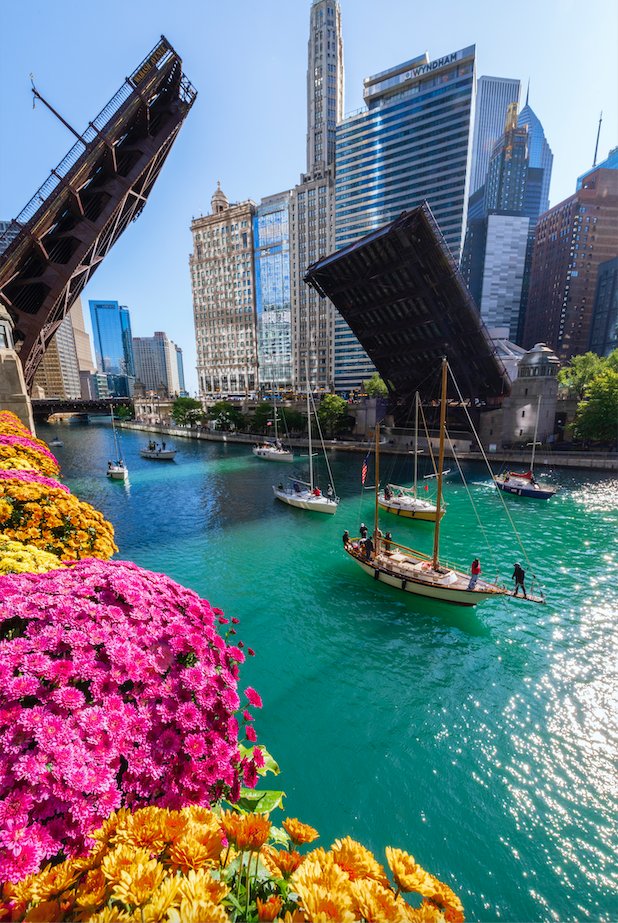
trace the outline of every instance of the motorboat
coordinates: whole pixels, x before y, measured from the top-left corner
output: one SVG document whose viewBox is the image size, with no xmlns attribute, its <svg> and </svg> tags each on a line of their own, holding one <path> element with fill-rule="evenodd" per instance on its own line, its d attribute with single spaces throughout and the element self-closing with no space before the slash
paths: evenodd
<svg viewBox="0 0 618 923">
<path fill-rule="evenodd" d="M 166 448 L 164 443 L 160 445 L 152 441 L 149 445 L 140 449 L 140 455 L 142 458 L 161 461 L 173 461 L 178 450 Z"/>
</svg>

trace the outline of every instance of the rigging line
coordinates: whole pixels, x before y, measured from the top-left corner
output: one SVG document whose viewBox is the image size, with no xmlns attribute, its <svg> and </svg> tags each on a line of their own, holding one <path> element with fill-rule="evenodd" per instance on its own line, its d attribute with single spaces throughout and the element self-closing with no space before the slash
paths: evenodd
<svg viewBox="0 0 618 923">
<path fill-rule="evenodd" d="M 318 432 L 320 439 L 327 468 L 329 477 L 329 482 L 333 489 L 333 491 L 336 495 L 336 490 L 332 473 L 325 446 L 320 423 L 317 412 L 312 391 L 310 393 L 310 398 Z M 311 421 L 309 421 L 309 425 L 311 425 Z"/>
<path fill-rule="evenodd" d="M 484 538 L 487 550 L 491 551 L 491 545 L 481 519 L 479 515 L 477 505 L 474 501 L 462 469 L 449 433 L 447 428 L 446 434 L 451 451 L 456 464 L 463 484 L 465 488 L 471 505 L 477 519 L 478 524 Z"/>
<path fill-rule="evenodd" d="M 507 517 L 509 521 L 523 556 L 529 568 L 532 570 L 533 566 L 523 545 L 521 538 L 513 520 L 501 491 L 495 485 L 495 479 L 488 459 L 470 416 L 468 409 L 452 371 L 449 366 L 451 379 L 457 391 L 461 404 L 464 408 L 465 413 L 469 424 L 479 446 L 483 458 L 490 474 L 495 489 L 499 495 L 499 499 L 502 504 Z M 533 571 L 533 578 L 536 579 Z"/>
<path fill-rule="evenodd" d="M 419 406 L 423 423 L 428 449 L 431 460 L 434 476 L 437 477 L 437 468 L 434 455 L 430 437 L 429 436 L 427 423 L 423 409 L 422 402 L 419 402 Z"/>
</svg>

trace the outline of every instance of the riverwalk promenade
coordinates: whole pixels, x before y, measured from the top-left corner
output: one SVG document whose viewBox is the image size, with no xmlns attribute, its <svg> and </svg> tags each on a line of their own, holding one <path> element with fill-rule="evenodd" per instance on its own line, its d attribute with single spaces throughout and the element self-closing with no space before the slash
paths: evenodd
<svg viewBox="0 0 618 923">
<path fill-rule="evenodd" d="M 253 445 L 261 441 L 263 437 L 255 434 L 214 431 L 200 427 L 187 428 L 170 425 L 141 423 L 133 421 L 120 424 L 125 429 L 163 435 L 166 440 L 179 438 L 224 443 Z M 618 453 L 599 452 L 550 450 L 545 446 L 536 451 L 535 466 L 614 471 L 618 471 Z M 487 453 L 490 460 L 501 464 L 506 463 L 526 467 L 530 458 L 530 452 L 517 450 L 500 450 Z M 359 453 L 367 453 L 369 442 L 340 438 L 325 441 L 326 448 L 344 452 Z M 380 450 L 381 454 L 406 455 L 410 453 L 409 445 L 387 439 L 381 443 Z M 455 450 L 458 459 L 462 461 L 482 461 L 482 454 L 479 450 L 467 452 L 456 445 Z M 307 438 L 292 437 L 287 441 L 292 447 L 307 448 Z M 445 448 L 445 454 L 448 459 L 455 457 L 448 444 Z"/>
</svg>

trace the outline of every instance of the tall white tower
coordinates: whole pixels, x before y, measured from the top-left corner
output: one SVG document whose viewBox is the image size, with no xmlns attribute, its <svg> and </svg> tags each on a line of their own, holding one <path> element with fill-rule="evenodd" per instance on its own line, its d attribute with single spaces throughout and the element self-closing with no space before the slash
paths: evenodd
<svg viewBox="0 0 618 923">
<path fill-rule="evenodd" d="M 337 122 L 343 118 L 344 88 L 343 49 L 340 6 L 337 0 L 313 0 L 310 16 L 310 32 L 308 45 L 307 96 L 307 173 L 311 173 L 316 169 L 335 162 L 335 130 Z"/>
</svg>

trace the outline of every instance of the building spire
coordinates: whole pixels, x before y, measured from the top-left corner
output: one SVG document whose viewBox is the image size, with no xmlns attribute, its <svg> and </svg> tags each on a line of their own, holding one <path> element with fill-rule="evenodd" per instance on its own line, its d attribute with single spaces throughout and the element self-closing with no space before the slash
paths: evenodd
<svg viewBox="0 0 618 923">
<path fill-rule="evenodd" d="M 526 95 L 526 104 L 525 102 L 526 107 L 528 106 L 529 102 L 529 96 L 530 82 L 530 78 L 528 78 L 527 92 Z"/>
</svg>

